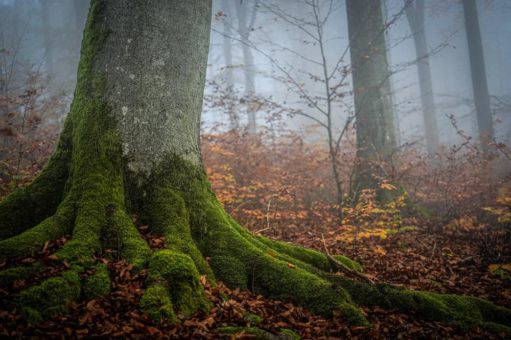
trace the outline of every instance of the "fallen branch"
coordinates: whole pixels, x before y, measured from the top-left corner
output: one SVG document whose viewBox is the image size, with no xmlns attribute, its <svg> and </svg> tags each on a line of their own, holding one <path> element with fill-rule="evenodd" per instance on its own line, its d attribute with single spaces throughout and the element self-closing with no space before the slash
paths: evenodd
<svg viewBox="0 0 511 340">
<path fill-rule="evenodd" d="M 374 282 L 364 274 L 350 268 L 343 263 L 334 258 L 329 252 L 327 246 L 326 247 L 326 242 L 323 234 L 321 234 L 322 239 L 326 255 L 329 260 L 336 268 L 337 269 L 349 275 L 351 275 L 364 281 L 371 284 L 374 284 Z"/>
</svg>

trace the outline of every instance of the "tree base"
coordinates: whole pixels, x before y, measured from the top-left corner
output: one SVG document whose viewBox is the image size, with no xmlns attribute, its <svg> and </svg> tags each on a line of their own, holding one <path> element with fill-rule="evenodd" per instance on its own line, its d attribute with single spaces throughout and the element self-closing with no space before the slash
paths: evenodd
<svg viewBox="0 0 511 340">
<path fill-rule="evenodd" d="M 91 190 L 86 186 L 78 186 L 85 191 L 79 195 L 71 189 L 56 211 L 54 217 L 47 218 L 33 228 L 0 242 L 1 257 L 28 255 L 43 244 L 45 240 L 55 238 L 72 229 L 74 238 L 56 252 L 57 258 L 72 264 L 70 269 L 20 293 L 19 304 L 25 316 L 34 323 L 57 314 L 65 313 L 70 302 L 82 298 L 93 298 L 109 292 L 110 281 L 106 267 L 97 264 L 94 274 L 82 283 L 79 275 L 93 264 L 91 259 L 104 249 L 112 249 L 139 269 L 148 268 L 147 287 L 139 307 L 152 318 L 174 322 L 190 316 L 199 309 L 207 310 L 210 306 L 200 282 L 200 275 L 206 276 L 209 282 L 222 281 L 229 287 L 249 289 L 273 299 L 293 302 L 310 310 L 314 313 L 326 316 L 339 315 L 354 325 L 369 325 L 359 306 L 377 306 L 414 314 L 424 318 L 492 329 L 510 331 L 511 311 L 477 298 L 421 292 L 351 280 L 334 274 L 336 267 L 327 255 L 308 249 L 254 235 L 232 220 L 217 201 L 203 172 L 178 158 L 173 158 L 141 187 L 119 185 L 128 182 L 122 177 L 114 178 L 106 176 L 104 185 L 97 185 L 98 174 Z M 165 237 L 165 249 L 152 252 L 131 221 L 127 206 L 149 225 L 150 230 Z M 0 272 L 0 280 L 27 274 L 25 269 L 11 268 Z M 57 227 L 56 221 L 70 211 L 72 226 Z M 353 270 L 361 270 L 360 265 L 344 257 L 335 257 Z M 69 204 L 70 197 L 82 197 L 78 203 Z M 135 190 L 139 192 L 138 196 L 124 194 Z"/>
</svg>

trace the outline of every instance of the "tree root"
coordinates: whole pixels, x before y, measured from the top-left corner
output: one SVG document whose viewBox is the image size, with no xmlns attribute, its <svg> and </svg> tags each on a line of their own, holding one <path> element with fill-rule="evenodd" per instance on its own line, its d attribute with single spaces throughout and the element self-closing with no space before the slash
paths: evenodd
<svg viewBox="0 0 511 340">
<path fill-rule="evenodd" d="M 0 240 L 7 239 L 19 234 L 40 223 L 49 217 L 54 214 L 61 200 L 68 175 L 70 155 L 70 141 L 72 129 L 72 122 L 69 118 L 65 124 L 57 150 L 48 163 L 40 175 L 29 185 L 16 191 L 0 202 Z"/>
<path fill-rule="evenodd" d="M 93 257 L 105 249 L 112 249 L 118 257 L 126 259 L 138 268 L 148 267 L 147 287 L 139 307 L 152 318 L 176 322 L 191 315 L 200 309 L 207 310 L 210 306 L 200 281 L 204 274 L 213 285 L 217 279 L 234 288 L 249 289 L 275 299 L 294 302 L 324 316 L 338 315 L 355 325 L 369 325 L 359 307 L 375 305 L 417 315 L 424 318 L 507 330 L 510 324 L 511 315 L 509 310 L 476 298 L 412 291 L 370 282 L 360 271 L 360 265 L 346 258 L 333 256 L 325 249 L 326 254 L 255 235 L 240 226 L 227 215 L 211 190 L 203 172 L 178 159 L 174 160 L 145 185 L 146 193 L 141 204 L 134 206 L 134 210 L 148 222 L 151 230 L 164 236 L 166 248 L 152 253 L 132 222 L 128 213 L 122 175 L 112 169 L 102 170 L 90 177 L 81 174 L 81 182 L 71 180 L 70 189 L 55 214 L 35 227 L 9 239 L 0 242 L 0 257 L 24 255 L 42 246 L 45 240 L 73 231 L 73 238 L 56 253 L 57 257 L 71 264 L 71 269 L 21 292 L 19 302 L 24 314 L 30 320 L 37 321 L 65 311 L 70 301 L 83 297 L 90 298 L 108 293 L 110 281 L 106 267 L 98 265 L 94 274 L 87 278 L 82 288 L 76 279 L 84 266 L 89 266 Z M 338 269 L 356 279 L 349 279 L 334 274 Z M 15 268 L 1 276 L 10 277 L 17 272 Z"/>
</svg>

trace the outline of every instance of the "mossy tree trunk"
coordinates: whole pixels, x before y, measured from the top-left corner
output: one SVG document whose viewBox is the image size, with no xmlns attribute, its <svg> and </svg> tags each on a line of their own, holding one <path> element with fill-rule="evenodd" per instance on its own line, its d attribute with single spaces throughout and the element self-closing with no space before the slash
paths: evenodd
<svg viewBox="0 0 511 340">
<path fill-rule="evenodd" d="M 385 39 L 385 29 L 380 0 L 347 0 L 346 5 L 352 69 L 357 138 L 357 164 L 354 188 L 355 193 L 365 189 L 378 189 L 380 180 L 387 178 L 382 165 L 391 160 L 389 159 L 396 147 L 391 95 L 390 76 Z"/>
<path fill-rule="evenodd" d="M 253 235 L 230 218 L 213 194 L 202 167 L 199 146 L 199 124 L 210 28 L 211 2 L 203 0 L 161 0 L 149 1 L 93 0 L 84 34 L 75 97 L 57 151 L 41 175 L 29 186 L 13 194 L 0 203 L 1 226 L 0 257 L 24 256 L 41 248 L 47 240 L 71 233 L 73 237 L 55 255 L 71 264 L 69 270 L 21 292 L 18 301 L 25 316 L 34 322 L 65 311 L 71 301 L 81 298 L 92 298 L 108 292 L 110 284 L 107 268 L 97 264 L 95 273 L 82 283 L 78 274 L 92 264 L 92 257 L 107 248 L 116 248 L 121 256 L 138 268 L 148 268 L 147 286 L 139 307 L 152 317 L 176 321 L 176 311 L 185 316 L 209 307 L 199 279 L 204 274 L 213 284 L 219 279 L 231 287 L 254 290 L 275 299 L 290 300 L 319 314 L 328 315 L 337 312 L 354 324 L 365 324 L 366 320 L 359 309 L 358 304 L 378 304 L 386 307 L 419 312 L 427 317 L 466 322 L 509 324 L 510 312 L 482 300 L 408 291 L 387 286 L 361 283 L 332 274 L 340 261 L 355 270 L 360 269 L 355 263 L 343 257 L 337 257 L 337 262 L 319 252 Z M 165 237 L 166 249 L 152 252 L 129 218 L 134 212 L 147 221 L 152 231 Z M 39 268 L 14 267 L 0 272 L 2 282 L 19 277 Z"/>
</svg>

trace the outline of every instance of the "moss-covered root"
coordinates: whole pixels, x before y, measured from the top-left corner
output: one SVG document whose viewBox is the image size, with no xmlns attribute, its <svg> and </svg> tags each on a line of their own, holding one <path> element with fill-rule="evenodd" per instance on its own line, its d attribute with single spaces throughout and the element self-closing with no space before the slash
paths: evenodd
<svg viewBox="0 0 511 340">
<path fill-rule="evenodd" d="M 103 228 L 101 234 L 103 248 L 107 248 L 114 249 L 120 257 L 127 260 L 129 263 L 133 264 L 135 268 L 142 268 L 147 262 L 151 254 L 150 247 L 142 237 L 125 210 L 111 205 L 108 209 L 107 223 Z"/>
<path fill-rule="evenodd" d="M 79 272 L 83 269 L 76 267 L 62 273 L 57 277 L 50 278 L 44 281 L 40 284 L 29 288 L 21 292 L 19 298 L 20 309 L 27 320 L 32 323 L 37 323 L 53 316 L 67 312 L 68 307 L 71 302 L 79 298 L 81 290 Z"/>
<path fill-rule="evenodd" d="M 11 286 L 16 280 L 27 279 L 31 276 L 40 272 L 45 269 L 41 262 L 33 262 L 35 263 L 25 266 L 18 266 L 5 269 L 0 271 L 0 287 L 4 287 L 3 288 Z"/>
<path fill-rule="evenodd" d="M 82 294 L 85 299 L 93 299 L 107 295 L 110 291 L 111 285 L 111 281 L 108 270 L 107 266 L 103 264 L 99 264 L 95 266 L 95 272 L 89 276 L 88 276 L 83 285 L 83 294 Z"/>
<path fill-rule="evenodd" d="M 326 255 L 315 250 L 306 248 L 290 243 L 274 240 L 261 236 L 255 236 L 253 237 L 270 248 L 282 254 L 284 254 L 327 272 L 336 270 L 336 269 Z M 342 255 L 335 255 L 334 258 L 349 268 L 358 272 L 362 272 L 363 268 L 359 263 Z"/>
<path fill-rule="evenodd" d="M 219 334 L 226 335 L 231 335 L 236 337 L 234 338 L 241 338 L 242 335 L 247 335 L 251 338 L 258 340 L 299 340 L 300 336 L 292 330 L 286 329 L 281 329 L 278 334 L 274 334 L 259 328 L 255 327 L 224 326 L 216 329 L 215 332 Z"/>
<path fill-rule="evenodd" d="M 162 250 L 154 253 L 149 262 L 149 271 L 147 281 L 149 287 L 144 296 L 141 302 L 141 308 L 150 316 L 157 319 L 164 317 L 172 321 L 176 320 L 170 310 L 172 309 L 181 317 L 185 318 L 191 316 L 199 309 L 206 310 L 210 309 L 210 304 L 205 295 L 204 290 L 200 282 L 200 276 L 193 261 L 189 256 L 177 251 L 171 250 Z"/>
<path fill-rule="evenodd" d="M 236 286 L 252 288 L 256 291 L 278 300 L 292 300 L 297 304 L 308 308 L 315 313 L 328 316 L 336 311 L 353 324 L 362 325 L 367 325 L 367 322 L 359 308 L 353 304 L 350 297 L 341 287 L 333 285 L 318 274 L 319 269 L 314 272 L 308 270 L 309 266 L 301 262 L 286 257 L 282 257 L 276 252 L 270 249 L 263 251 L 258 246 L 240 235 L 225 223 L 225 230 L 217 229 L 208 239 L 208 254 L 211 258 L 211 265 L 218 279 L 223 281 L 230 287 Z"/>
<path fill-rule="evenodd" d="M 332 280 L 346 289 L 358 304 L 369 306 L 378 306 L 389 309 L 393 309 L 408 313 L 413 313 L 419 317 L 434 320 L 459 323 L 465 326 L 480 326 L 487 329 L 502 331 L 511 334 L 511 310 L 497 306 L 487 301 L 473 297 L 448 294 L 441 294 L 403 289 L 386 285 L 371 285 L 350 281 L 337 277 L 332 277 Z"/>
<path fill-rule="evenodd" d="M 70 140 L 72 129 L 72 123 L 71 119 L 67 119 L 56 151 L 46 166 L 38 177 L 28 186 L 15 191 L 0 202 L 0 240 L 2 240 L 13 237 L 40 223 L 45 219 L 54 214 L 62 198 L 66 181 L 68 177 L 68 173 L 70 154 Z"/>
<path fill-rule="evenodd" d="M 209 263 L 216 277 L 231 287 L 248 288 L 253 289 L 271 298 L 282 300 L 290 300 L 316 313 L 329 316 L 335 310 L 354 324 L 366 325 L 367 322 L 359 308 L 353 304 L 350 297 L 342 288 L 333 285 L 321 276 L 327 273 L 310 264 L 274 250 L 231 220 L 213 194 L 202 170 L 187 164 L 184 160 L 174 159 L 161 170 L 161 177 L 154 178 L 154 183 L 160 183 L 161 193 L 156 195 L 156 199 L 148 200 L 149 206 L 165 206 L 156 200 L 167 201 L 167 216 L 160 212 L 161 221 L 171 221 L 175 223 L 181 219 L 190 226 L 193 243 L 185 239 L 179 240 L 189 244 L 196 244 L 202 255 L 210 259 Z M 328 270 L 329 265 L 326 257 L 316 252 L 311 251 L 311 263 L 315 262 L 315 257 L 319 258 L 318 266 Z M 176 207 L 183 211 L 177 216 L 171 216 L 171 212 L 179 211 Z M 150 224 L 159 225 L 158 220 L 154 217 Z"/>
<path fill-rule="evenodd" d="M 27 256 L 42 248 L 46 241 L 50 240 L 54 240 L 62 236 L 71 232 L 71 228 L 73 215 L 68 204 L 63 204 L 56 213 L 55 215 L 47 218 L 36 226 L 27 230 L 20 234 L 10 238 L 0 241 L 0 258 Z"/>
<path fill-rule="evenodd" d="M 152 187 L 144 209 L 150 226 L 152 230 L 164 236 L 167 247 L 174 250 L 187 254 L 193 261 L 197 269 L 201 275 L 206 275 L 211 283 L 215 280 L 212 270 L 197 247 L 192 237 L 190 228 L 189 215 L 182 193 L 181 193 L 160 180 Z"/>
<path fill-rule="evenodd" d="M 146 289 L 142 298 L 140 302 L 140 309 L 145 313 L 152 319 L 156 321 L 166 320 L 170 323 L 177 323 L 177 318 L 175 313 L 173 307 L 169 293 L 168 286 L 165 284 L 159 284 L 155 283 Z"/>
</svg>

